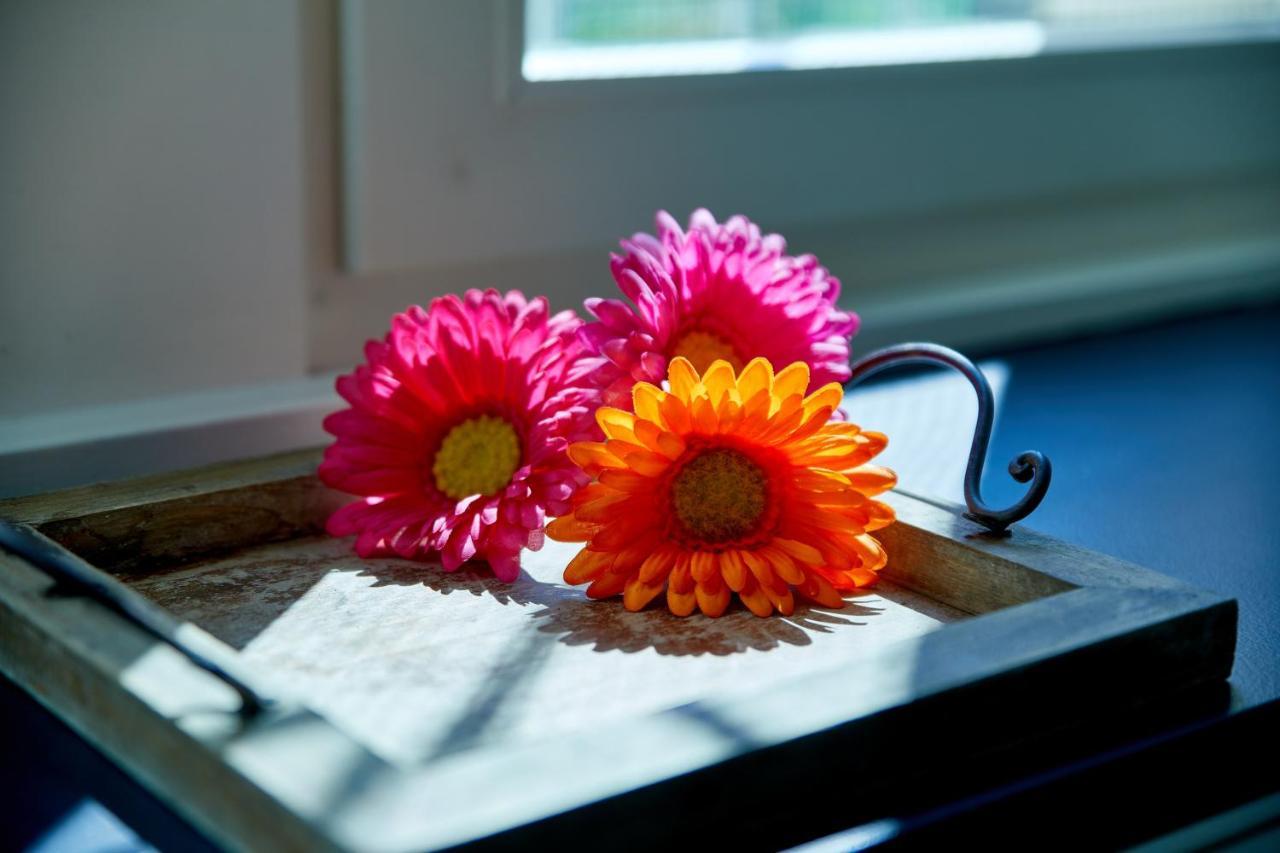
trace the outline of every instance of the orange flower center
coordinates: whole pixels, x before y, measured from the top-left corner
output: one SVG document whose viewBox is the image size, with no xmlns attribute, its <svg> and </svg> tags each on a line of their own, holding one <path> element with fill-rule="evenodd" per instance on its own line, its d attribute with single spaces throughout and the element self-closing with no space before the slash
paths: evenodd
<svg viewBox="0 0 1280 853">
<path fill-rule="evenodd" d="M 756 530 L 767 509 L 767 481 L 765 473 L 757 464 L 740 452 L 726 448 L 715 448 L 704 451 L 687 462 L 673 479 L 671 490 L 671 498 L 677 520 L 688 535 L 707 544 L 714 545 L 742 539 Z"/>
<path fill-rule="evenodd" d="M 705 372 L 715 360 L 722 359 L 730 363 L 736 373 L 742 369 L 742 363 L 735 348 L 723 338 L 715 334 L 698 329 L 693 329 L 683 334 L 677 341 L 671 353 L 672 357 L 681 356 L 689 360 L 699 373 Z"/>
<path fill-rule="evenodd" d="M 474 495 L 493 495 L 508 484 L 520 461 L 520 448 L 517 433 L 510 423 L 501 417 L 483 415 L 468 419 L 456 425 L 446 434 L 434 458 L 432 471 L 437 489 L 452 499 L 459 500 Z"/>
</svg>

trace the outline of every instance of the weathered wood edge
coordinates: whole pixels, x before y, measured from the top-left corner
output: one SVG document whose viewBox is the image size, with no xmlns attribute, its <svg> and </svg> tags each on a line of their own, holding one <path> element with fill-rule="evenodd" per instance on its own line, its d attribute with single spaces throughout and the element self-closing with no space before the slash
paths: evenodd
<svg viewBox="0 0 1280 853">
<path fill-rule="evenodd" d="M 226 462 L 139 478 L 91 484 L 41 494 L 0 499 L 0 516 L 13 521 L 42 526 L 52 522 L 207 495 L 313 475 L 322 458 L 322 448 L 309 448 L 257 458 Z"/>
<path fill-rule="evenodd" d="M 972 614 L 981 614 L 1081 588 L 1132 589 L 1187 589 L 1180 581 L 1143 567 L 1041 534 L 1023 525 L 1016 526 L 1008 536 L 995 536 L 963 515 L 963 508 L 896 490 L 885 497 L 897 512 L 898 522 L 876 533 L 891 557 L 882 575 L 895 583 Z"/>
<path fill-rule="evenodd" d="M 351 498 L 323 487 L 315 474 L 320 451 L 308 450 L 244 462 L 226 463 L 185 472 L 116 483 L 99 484 L 43 495 L 0 502 L 0 517 L 31 524 L 86 560 L 120 574 L 144 572 L 245 547 L 320 533 L 329 514 Z"/>
</svg>

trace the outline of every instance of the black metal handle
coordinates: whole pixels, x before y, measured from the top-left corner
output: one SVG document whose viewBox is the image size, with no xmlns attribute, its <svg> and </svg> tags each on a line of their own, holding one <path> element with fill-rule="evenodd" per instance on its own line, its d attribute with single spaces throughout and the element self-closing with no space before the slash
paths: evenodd
<svg viewBox="0 0 1280 853">
<path fill-rule="evenodd" d="M 926 363 L 951 367 L 967 378 L 978 396 L 978 412 L 964 480 L 964 494 L 968 511 L 965 516 L 998 534 L 1007 534 L 1009 526 L 1023 519 L 1036 509 L 1046 495 L 1051 480 L 1052 468 L 1049 458 L 1038 451 L 1025 451 L 1009 463 L 1008 469 L 1011 476 L 1020 483 L 1030 483 L 1027 493 L 1013 505 L 1005 509 L 994 509 L 986 505 L 981 496 L 981 478 L 993 429 L 995 404 L 991 388 L 984 375 L 967 357 L 947 347 L 929 343 L 905 343 L 876 350 L 852 364 L 852 375 L 845 385 L 849 389 L 867 378 L 893 366 Z"/>
<path fill-rule="evenodd" d="M 180 624 L 165 611 L 30 526 L 0 519 L 0 546 L 48 574 L 63 590 L 89 597 L 105 605 L 154 637 L 166 643 L 185 656 L 196 666 L 210 673 L 231 687 L 240 696 L 242 716 L 251 717 L 272 704 L 220 664 L 188 645 L 178 634 Z"/>
</svg>

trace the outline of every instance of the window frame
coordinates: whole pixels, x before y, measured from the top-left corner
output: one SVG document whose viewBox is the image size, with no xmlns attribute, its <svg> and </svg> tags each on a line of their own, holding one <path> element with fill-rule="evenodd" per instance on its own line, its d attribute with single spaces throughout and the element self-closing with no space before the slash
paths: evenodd
<svg viewBox="0 0 1280 853">
<path fill-rule="evenodd" d="M 519 70 L 524 34 L 522 0 L 431 5 L 342 0 L 336 21 L 335 75 L 342 91 L 331 124 L 340 131 L 335 198 L 339 269 L 316 282 L 312 368 L 340 367 L 390 312 L 447 292 L 486 284 L 548 294 L 557 308 L 576 307 L 586 295 L 611 292 L 606 260 L 617 239 L 651 227 L 654 210 L 664 207 L 680 218 L 704 203 L 720 216 L 741 212 L 786 235 L 795 251 L 814 251 L 845 283 L 845 300 L 865 316 L 861 342 L 876 334 L 936 337 L 957 345 L 995 346 L 1147 316 L 1280 293 L 1280 251 L 1266 242 L 1280 231 L 1280 112 L 1257 106 L 1280 101 L 1280 44 L 1273 40 L 1119 49 L 943 63 L 610 80 L 524 81 Z M 1007 127 L 1035 112 L 1044 91 L 1066 96 L 1077 108 L 1098 93 L 1102 115 L 1132 125 L 1115 131 L 1105 118 L 1075 122 L 1051 112 L 1046 119 L 1057 132 L 1092 123 L 1138 171 L 1112 158 L 1090 155 L 1044 130 L 1042 144 L 991 152 L 969 140 L 974 170 L 1017 167 L 1001 186 L 984 193 L 990 182 L 941 169 L 925 178 L 864 171 L 852 203 L 803 156 L 795 168 L 810 169 L 796 194 L 775 175 L 764 192 L 734 192 L 733 174 L 776 164 L 781 156 L 743 158 L 722 170 L 711 192 L 646 168 L 642 141 L 623 152 L 573 151 L 572 140 L 599 134 L 603 145 L 627 141 L 615 125 L 638 115 L 656 121 L 793 112 L 801 105 L 889 111 L 866 121 L 873 134 L 885 116 L 903 130 L 929 121 L 921 101 L 949 109 L 958 126 L 971 105 L 977 123 L 1001 112 L 983 102 L 1003 96 Z M 1171 110 L 1127 117 L 1130 100 L 1153 93 L 1166 99 Z M 425 73 L 436 46 L 451 59 L 488 51 L 465 69 L 437 62 L 438 79 Z M 868 143 L 864 132 L 849 145 L 891 156 L 903 151 L 891 138 Z M 446 114 L 434 125 L 424 119 L 434 105 L 462 103 L 464 116 Z M 1129 229 L 1139 240 L 1133 253 L 1111 245 L 1109 234 Z M 938 307 L 962 303 L 973 323 L 940 316 Z M 487 185 L 485 172 L 509 161 L 523 164 Z M 461 47 L 439 33 L 453 27 L 472 41 Z M 1188 281 L 1179 267 L 1212 279 L 1207 288 Z M 1217 111 L 1218 121 L 1196 121 L 1195 109 Z M 1063 323 L 1052 329 L 1043 316 L 1060 309 Z M 451 102 L 434 89 L 466 88 Z M 924 148 L 907 140 L 907 153 L 920 161 Z M 512 205 L 528 205 L 524 218 L 506 215 Z M 572 128 L 558 139 L 548 127 Z M 681 127 L 696 142 L 701 130 Z M 404 104 L 423 104 L 420 116 Z"/>
<path fill-rule="evenodd" d="M 523 76 L 526 0 L 494 0 L 499 8 L 496 37 L 500 75 L 498 93 L 502 100 L 604 99 L 676 94 L 738 87 L 738 78 L 746 78 L 753 87 L 776 85 L 780 91 L 799 89 L 808 83 L 828 79 L 838 84 L 857 80 L 848 73 L 863 75 L 874 82 L 874 71 L 881 69 L 890 80 L 904 73 L 949 74 L 963 66 L 1026 61 L 1067 61 L 1087 67 L 1098 57 L 1117 56 L 1148 57 L 1159 51 L 1198 50 L 1264 44 L 1280 40 L 1280 22 L 1254 29 L 1241 25 L 1222 26 L 1209 30 L 1196 30 L 1195 38 L 1187 38 L 1192 29 L 1132 33 L 1111 39 L 1091 34 L 1087 39 L 1070 32 L 1047 34 L 1044 48 L 1035 54 L 979 56 L 968 58 L 858 64 L 828 67 L 767 69 L 660 75 L 640 75 L 624 77 L 529 80 Z"/>
</svg>

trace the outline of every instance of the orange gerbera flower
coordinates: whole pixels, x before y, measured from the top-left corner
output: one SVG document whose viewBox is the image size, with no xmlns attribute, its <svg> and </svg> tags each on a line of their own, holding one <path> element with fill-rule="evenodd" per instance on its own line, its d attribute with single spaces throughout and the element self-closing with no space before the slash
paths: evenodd
<svg viewBox="0 0 1280 853">
<path fill-rule="evenodd" d="M 829 419 L 844 397 L 840 384 L 830 383 L 806 397 L 810 368 L 798 361 L 776 374 L 766 359 L 753 359 L 737 377 L 728 361 L 715 361 L 701 377 L 687 359 L 676 357 L 669 363 L 669 392 L 642 381 L 633 387 L 634 414 L 606 406 L 595 413 L 607 440 L 571 444 L 569 457 L 595 480 L 574 494 L 571 514 L 551 522 L 546 531 L 555 540 L 587 543 L 564 571 L 567 583 L 588 584 L 587 596 L 601 599 L 621 593 L 627 610 L 640 610 L 665 590 L 669 610 L 684 617 L 697 608 L 710 617 L 724 613 L 734 592 L 757 615 L 793 612 L 795 592 L 828 607 L 842 607 L 841 592 L 871 584 L 887 559 L 881 544 L 868 533 L 893 522 L 893 509 L 871 497 L 893 487 L 897 475 L 885 468 L 867 464 L 888 442 L 884 435 Z"/>
</svg>

